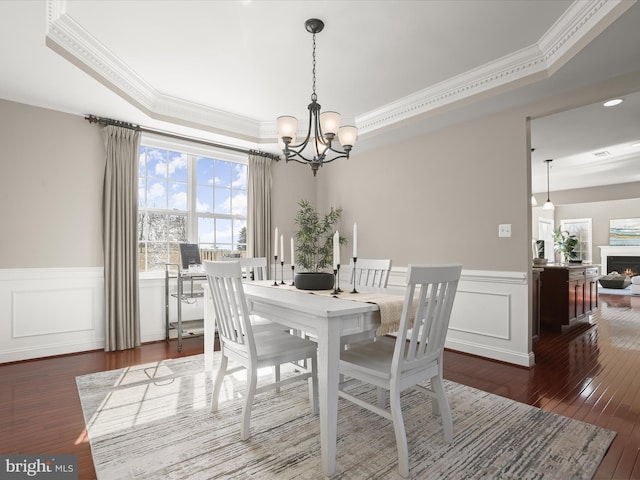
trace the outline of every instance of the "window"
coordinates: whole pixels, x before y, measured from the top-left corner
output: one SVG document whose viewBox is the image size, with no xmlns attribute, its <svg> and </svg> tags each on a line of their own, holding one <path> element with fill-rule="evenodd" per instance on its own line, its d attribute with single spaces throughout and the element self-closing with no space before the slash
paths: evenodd
<svg viewBox="0 0 640 480">
<path fill-rule="evenodd" d="M 239 155 L 223 151 L 201 148 L 185 144 L 143 137 L 140 148 L 139 165 L 139 192 L 138 209 L 139 267 L 141 272 L 164 270 L 166 263 L 180 264 L 179 243 L 199 243 L 202 260 L 218 260 L 224 257 L 242 257 L 246 249 L 247 196 L 247 168 L 246 159 Z"/>
<path fill-rule="evenodd" d="M 571 234 L 576 236 L 578 243 L 574 251 L 578 254 L 577 258 L 586 262 L 592 262 L 592 218 L 584 218 L 582 219 L 567 219 L 561 220 L 561 231 L 567 231 Z"/>
</svg>

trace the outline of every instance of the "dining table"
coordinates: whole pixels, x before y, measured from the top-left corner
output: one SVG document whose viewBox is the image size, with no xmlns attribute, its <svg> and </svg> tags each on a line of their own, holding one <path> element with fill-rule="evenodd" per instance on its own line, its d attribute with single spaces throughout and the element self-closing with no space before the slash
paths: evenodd
<svg viewBox="0 0 640 480">
<path fill-rule="evenodd" d="M 319 420 L 320 426 L 321 468 L 326 477 L 334 474 L 336 469 L 336 457 L 338 410 L 339 367 L 341 343 L 341 337 L 352 335 L 379 330 L 381 325 L 381 304 L 371 301 L 372 298 L 384 298 L 385 294 L 380 292 L 360 292 L 353 294 L 348 291 L 337 294 L 330 292 L 312 292 L 301 290 L 286 284 L 279 284 L 275 286 L 273 281 L 248 281 L 244 283 L 245 296 L 251 313 L 274 321 L 294 330 L 311 334 L 317 339 Z M 215 326 L 213 307 L 210 295 L 205 295 L 210 299 L 205 302 L 204 323 L 204 345 L 205 369 L 209 371 L 213 369 Z M 388 310 L 392 302 L 394 311 L 401 311 L 402 297 L 388 295 L 392 301 L 383 307 Z"/>
</svg>

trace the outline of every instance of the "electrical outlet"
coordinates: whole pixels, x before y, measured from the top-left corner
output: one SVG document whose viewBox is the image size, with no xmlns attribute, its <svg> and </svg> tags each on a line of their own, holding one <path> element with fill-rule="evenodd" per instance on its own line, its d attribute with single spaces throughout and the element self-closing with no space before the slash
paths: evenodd
<svg viewBox="0 0 640 480">
<path fill-rule="evenodd" d="M 500 224 L 499 227 L 499 237 L 511 237 L 511 224 Z"/>
</svg>

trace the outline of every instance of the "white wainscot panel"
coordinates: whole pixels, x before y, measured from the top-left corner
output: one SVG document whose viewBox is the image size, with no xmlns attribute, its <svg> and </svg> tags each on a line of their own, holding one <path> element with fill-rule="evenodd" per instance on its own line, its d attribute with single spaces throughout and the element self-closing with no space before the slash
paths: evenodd
<svg viewBox="0 0 640 480">
<path fill-rule="evenodd" d="M 32 268 L 30 269 L 0 269 L 0 363 L 99 349 L 104 348 L 104 284 L 102 268 Z"/>
<path fill-rule="evenodd" d="M 502 292 L 487 292 L 463 290 L 458 289 L 450 321 L 449 330 L 487 336 L 505 340 L 510 340 L 510 304 L 511 294 Z"/>
<path fill-rule="evenodd" d="M 95 326 L 94 312 L 96 311 L 94 290 L 90 288 L 69 288 L 65 289 L 31 290 L 13 291 L 12 316 L 13 338 L 21 337 L 53 334 L 87 330 L 93 330 Z"/>
</svg>

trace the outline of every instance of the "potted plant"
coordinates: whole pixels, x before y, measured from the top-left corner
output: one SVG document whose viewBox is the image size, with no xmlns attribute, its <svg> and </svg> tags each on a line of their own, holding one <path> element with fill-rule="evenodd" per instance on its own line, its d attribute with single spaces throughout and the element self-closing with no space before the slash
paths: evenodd
<svg viewBox="0 0 640 480">
<path fill-rule="evenodd" d="M 300 208 L 295 217 L 297 228 L 295 232 L 296 246 L 296 264 L 300 271 L 295 274 L 294 283 L 297 288 L 308 290 L 322 290 L 334 288 L 334 273 L 324 271 L 333 264 L 333 235 L 335 231 L 335 225 L 340 218 L 343 209 L 336 209 L 332 207 L 329 213 L 321 216 L 308 200 L 300 200 L 298 204 Z M 346 245 L 346 237 L 340 236 L 339 244 Z"/>
<path fill-rule="evenodd" d="M 547 263 L 547 259 L 545 257 L 545 244 L 544 240 L 533 240 L 533 265 L 544 265 Z"/>
<path fill-rule="evenodd" d="M 571 234 L 567 231 L 561 231 L 559 226 L 553 231 L 554 249 L 556 252 L 560 252 L 565 260 L 571 263 L 581 263 L 581 260 L 578 259 L 578 255 L 575 249 L 578 243 L 578 240 L 575 235 Z"/>
</svg>

